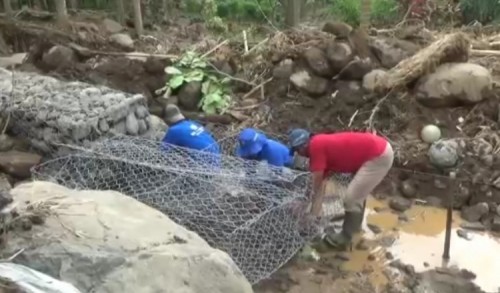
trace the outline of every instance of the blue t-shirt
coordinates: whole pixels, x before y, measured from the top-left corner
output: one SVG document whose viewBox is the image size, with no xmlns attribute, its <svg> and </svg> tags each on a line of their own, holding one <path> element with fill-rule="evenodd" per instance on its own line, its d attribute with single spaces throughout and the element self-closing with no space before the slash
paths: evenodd
<svg viewBox="0 0 500 293">
<path fill-rule="evenodd" d="M 170 126 L 162 141 L 164 143 L 170 144 L 178 146 L 197 150 L 201 150 L 217 154 L 220 154 L 220 150 L 219 146 L 210 133 L 201 125 L 193 121 L 187 120 L 182 120 Z"/>
<path fill-rule="evenodd" d="M 268 162 L 268 164 L 278 167 L 290 166 L 293 162 L 293 158 L 290 154 L 290 151 L 288 147 L 277 141 L 271 139 L 267 139 L 267 140 L 263 147 L 261 151 L 256 157 L 257 160 L 264 160 Z"/>
</svg>

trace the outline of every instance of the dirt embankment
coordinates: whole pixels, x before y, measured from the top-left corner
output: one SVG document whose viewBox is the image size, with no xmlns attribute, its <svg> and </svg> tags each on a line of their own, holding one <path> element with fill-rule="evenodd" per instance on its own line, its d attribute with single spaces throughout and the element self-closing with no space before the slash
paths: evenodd
<svg viewBox="0 0 500 293">
<path fill-rule="evenodd" d="M 499 117 L 497 94 L 495 90 L 468 104 L 459 99 L 445 100 L 444 104 L 433 104 L 419 97 L 422 82 L 418 79 L 390 95 L 370 93 L 365 76 L 374 69 L 389 70 L 440 37 L 424 29 L 407 28 L 390 31 L 378 31 L 377 35 L 365 36 L 343 24 L 325 25 L 324 31 L 313 29 L 280 32 L 269 35 L 268 40 L 245 55 L 240 43 L 230 42 L 214 51 L 211 57 L 218 70 L 232 77 L 235 85 L 234 106 L 226 117 L 209 121 L 235 123 L 228 128 L 232 129 L 246 125 L 253 125 L 271 133 L 285 133 L 293 127 L 304 127 L 317 131 L 336 131 L 350 129 L 365 130 L 370 127 L 389 139 L 396 151 L 395 168 L 384 188 L 388 194 L 409 197 L 422 197 L 434 204 L 442 204 L 450 187 L 456 186 L 456 209 L 486 201 L 491 212 L 479 218 L 487 226 L 492 226 L 500 199 L 499 171 L 500 159 L 496 151 L 500 144 L 500 138 L 497 134 Z M 83 40 L 80 34 L 59 34 L 52 31 L 2 24 L 1 28 L 5 40 L 15 52 L 28 51 L 28 62 L 20 66 L 19 70 L 34 70 L 61 78 L 103 84 L 123 91 L 147 94 L 151 113 L 161 116 L 165 101 L 154 92 L 163 86 L 167 78 L 163 70 L 170 62 L 168 58 L 143 58 L 126 52 L 143 50 L 150 52 L 162 42 L 144 38 L 136 41 L 132 48 L 116 44 L 109 40 L 111 33 L 87 32 Z M 419 131 L 427 124 L 434 124 L 440 127 L 443 139 L 460 139 L 464 148 L 458 170 L 459 184 L 444 177 L 435 177 L 443 173 L 428 160 L 429 144 L 422 142 Z M 202 52 L 208 51 L 221 42 L 199 41 L 204 32 L 198 24 L 186 24 L 191 31 L 172 26 L 170 40 L 177 40 L 182 37 L 196 43 Z M 401 192 L 404 184 L 412 186 L 416 192 Z M 447 61 L 465 61 L 468 56 L 460 55 Z M 469 59 L 473 63 L 485 64 L 484 59 Z M 263 93 L 256 88 L 265 80 Z M 171 45 L 171 51 L 178 53 L 175 48 Z M 25 35 L 21 39 L 15 35 Z"/>
</svg>

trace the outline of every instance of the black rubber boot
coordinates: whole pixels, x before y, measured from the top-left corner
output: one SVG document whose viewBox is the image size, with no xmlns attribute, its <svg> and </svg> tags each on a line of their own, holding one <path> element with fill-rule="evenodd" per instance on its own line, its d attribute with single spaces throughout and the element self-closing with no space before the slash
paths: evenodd
<svg viewBox="0 0 500 293">
<path fill-rule="evenodd" d="M 325 236 L 325 241 L 331 246 L 336 249 L 341 250 L 346 250 L 348 246 L 352 249 L 351 243 L 354 234 L 360 231 L 364 216 L 364 209 L 365 205 L 363 203 L 363 207 L 361 211 L 357 211 L 345 212 L 344 222 L 343 223 L 342 230 L 340 233 L 330 234 Z"/>
</svg>

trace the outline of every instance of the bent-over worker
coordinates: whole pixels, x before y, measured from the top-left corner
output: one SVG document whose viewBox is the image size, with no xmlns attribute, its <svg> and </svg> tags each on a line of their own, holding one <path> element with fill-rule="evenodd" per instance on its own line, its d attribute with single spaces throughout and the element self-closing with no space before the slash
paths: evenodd
<svg viewBox="0 0 500 293">
<path fill-rule="evenodd" d="M 220 154 L 220 149 L 218 144 L 209 132 L 201 125 L 193 121 L 186 119 L 180 111 L 178 107 L 172 104 L 168 104 L 165 109 L 165 121 L 169 127 L 162 141 L 164 143 L 197 150 L 201 150 L 217 154 Z"/>
<path fill-rule="evenodd" d="M 344 201 L 345 215 L 342 232 L 325 236 L 326 242 L 336 248 L 344 249 L 351 244 L 353 234 L 360 230 L 363 219 L 363 208 L 366 198 L 383 179 L 392 167 L 394 155 L 391 145 L 383 138 L 372 133 L 356 132 L 343 132 L 328 134 L 319 134 L 311 135 L 306 129 L 293 129 L 289 135 L 291 149 L 303 156 L 309 157 L 309 166 L 313 179 L 312 193 L 309 197 L 312 201 L 311 210 L 312 216 L 317 218 L 321 216 L 325 180 L 332 173 L 350 173 L 355 175 L 348 186 Z"/>
<path fill-rule="evenodd" d="M 246 159 L 252 160 L 265 161 L 270 165 L 278 167 L 292 166 L 293 158 L 290 153 L 290 149 L 283 144 L 275 140 L 267 138 L 265 135 L 252 128 L 245 128 L 240 133 L 238 139 L 239 145 L 236 151 L 237 156 Z"/>
</svg>

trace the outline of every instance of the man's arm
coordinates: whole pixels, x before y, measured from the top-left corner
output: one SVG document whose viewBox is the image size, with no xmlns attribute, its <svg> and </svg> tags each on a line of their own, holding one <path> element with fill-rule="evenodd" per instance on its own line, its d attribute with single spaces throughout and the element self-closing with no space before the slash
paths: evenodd
<svg viewBox="0 0 500 293">
<path fill-rule="evenodd" d="M 322 208 L 324 194 L 323 183 L 323 179 L 324 173 L 325 172 L 322 171 L 318 172 L 313 172 L 312 175 L 312 191 L 310 196 L 312 201 L 311 210 L 312 215 L 317 217 L 321 216 Z"/>
<path fill-rule="evenodd" d="M 311 209 L 312 215 L 317 217 L 321 216 L 322 209 L 324 188 L 323 189 L 324 179 L 324 173 L 327 167 L 326 162 L 327 161 L 321 144 L 311 141 L 309 147 L 309 155 L 310 159 L 309 163 L 309 167 L 312 174 L 312 188 L 310 198 L 312 202 Z"/>
</svg>

